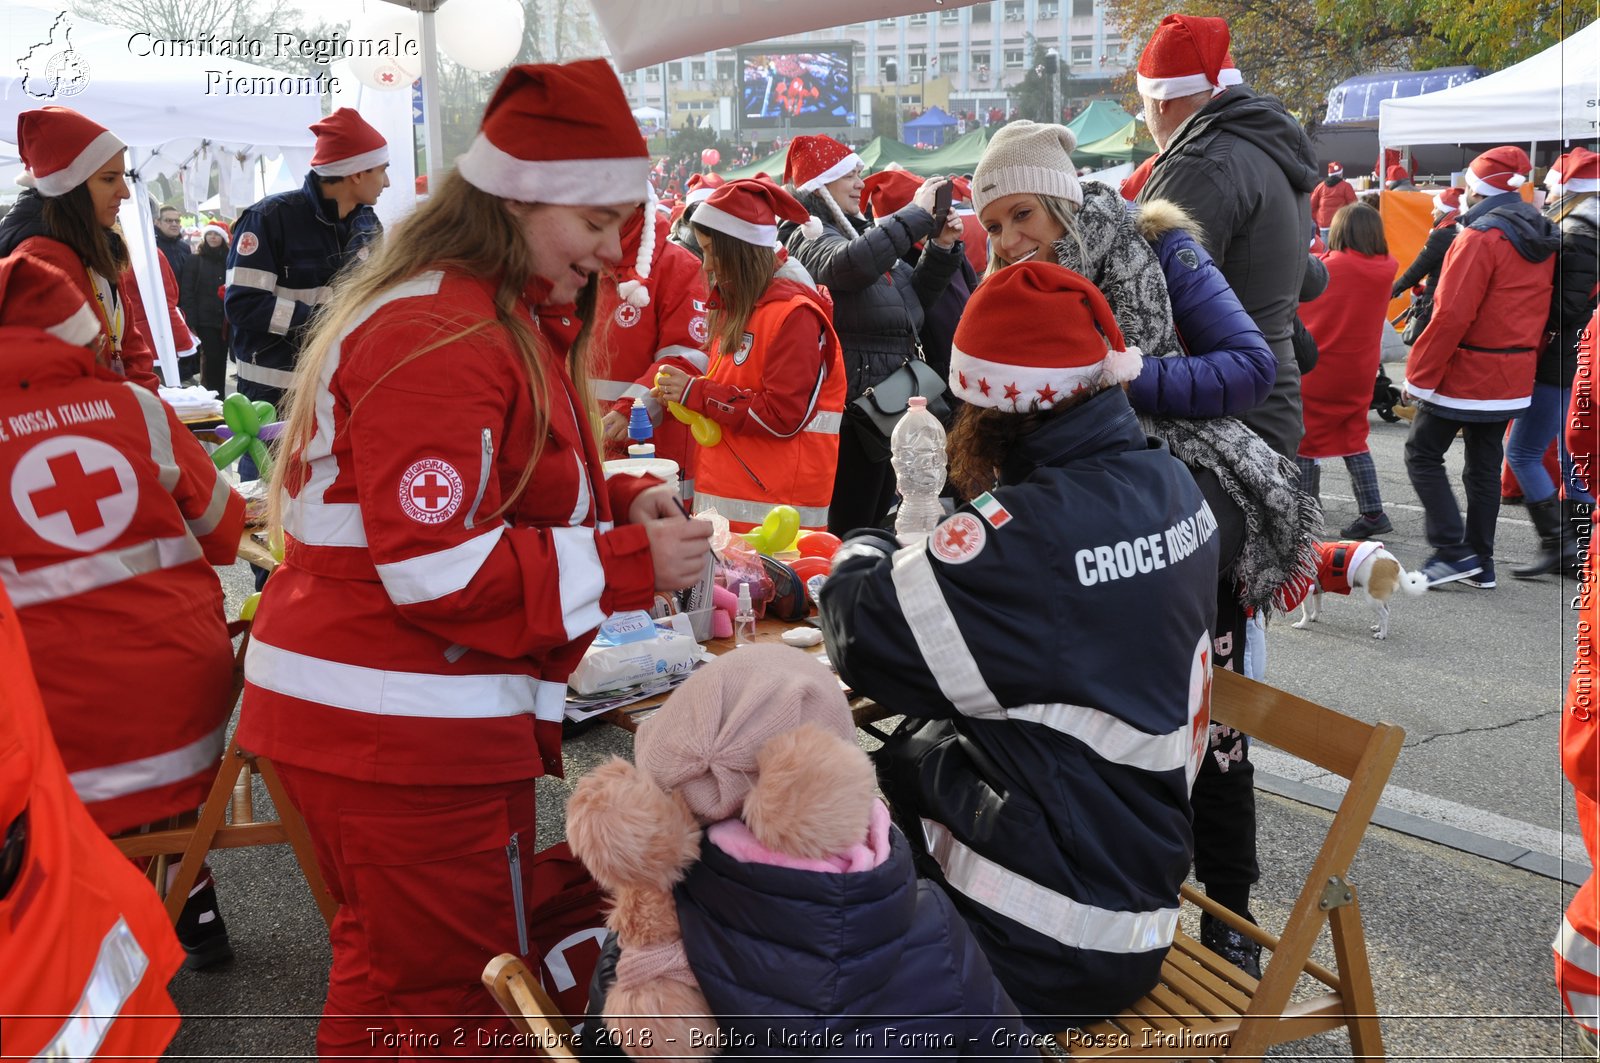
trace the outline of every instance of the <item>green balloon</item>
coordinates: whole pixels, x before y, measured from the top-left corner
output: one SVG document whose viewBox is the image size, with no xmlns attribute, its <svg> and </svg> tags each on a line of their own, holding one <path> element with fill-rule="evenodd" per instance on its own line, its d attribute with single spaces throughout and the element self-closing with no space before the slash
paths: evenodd
<svg viewBox="0 0 1600 1063">
<path fill-rule="evenodd" d="M 249 445 L 249 452 L 259 471 L 259 477 L 263 480 L 270 480 L 272 473 L 272 462 L 267 447 L 257 439 L 251 439 Z"/>
<path fill-rule="evenodd" d="M 257 412 L 250 400 L 242 394 L 236 393 L 227 397 L 223 404 L 223 412 L 225 423 L 237 435 L 255 437 L 260 432 L 261 422 Z"/>
<path fill-rule="evenodd" d="M 277 421 L 277 415 L 273 404 L 264 400 L 256 400 L 251 404 L 257 416 L 259 425 L 263 427 Z"/>
<path fill-rule="evenodd" d="M 216 448 L 210 455 L 214 464 L 219 470 L 225 468 L 233 463 L 249 450 L 252 443 L 261 445 L 249 435 L 236 434 Z"/>
</svg>

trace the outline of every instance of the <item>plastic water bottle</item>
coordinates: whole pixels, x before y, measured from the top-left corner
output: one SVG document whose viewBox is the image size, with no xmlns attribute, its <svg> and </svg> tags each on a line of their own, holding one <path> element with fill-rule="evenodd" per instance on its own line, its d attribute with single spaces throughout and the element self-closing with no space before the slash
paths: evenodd
<svg viewBox="0 0 1600 1063">
<path fill-rule="evenodd" d="M 749 582 L 740 582 L 735 617 L 735 647 L 754 643 L 756 622 Z"/>
<path fill-rule="evenodd" d="M 652 440 L 653 429 L 648 410 L 641 398 L 635 398 L 631 406 L 628 428 L 628 435 L 631 442 L 628 451 L 630 458 L 652 458 L 656 455 Z"/>
<path fill-rule="evenodd" d="M 939 497 L 947 479 L 946 432 L 941 423 L 926 408 L 926 398 L 917 395 L 909 400 L 907 410 L 896 425 L 891 435 L 891 463 L 897 478 L 897 489 L 901 498 L 895 526 L 897 536 L 904 545 L 930 533 L 945 514 Z"/>
</svg>

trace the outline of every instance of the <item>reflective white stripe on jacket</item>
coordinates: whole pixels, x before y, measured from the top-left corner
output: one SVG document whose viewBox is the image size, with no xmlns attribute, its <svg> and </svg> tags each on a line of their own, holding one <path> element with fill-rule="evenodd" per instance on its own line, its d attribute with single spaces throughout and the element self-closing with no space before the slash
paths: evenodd
<svg viewBox="0 0 1600 1063">
<path fill-rule="evenodd" d="M 1055 940 L 1065 946 L 1119 954 L 1146 952 L 1171 946 L 1180 911 L 1176 906 L 1144 912 L 1119 911 L 1090 906 L 1024 877 L 980 855 L 956 839 L 944 825 L 925 818 L 921 821 L 928 850 L 939 864 L 949 885 L 979 904 Z"/>
<path fill-rule="evenodd" d="M 560 721 L 565 707 L 566 685 L 517 674 L 444 675 L 379 669 L 321 659 L 270 645 L 254 637 L 246 652 L 246 675 L 251 684 L 286 696 L 368 714 L 443 719 L 497 718 L 529 714 L 541 720 Z"/>
</svg>

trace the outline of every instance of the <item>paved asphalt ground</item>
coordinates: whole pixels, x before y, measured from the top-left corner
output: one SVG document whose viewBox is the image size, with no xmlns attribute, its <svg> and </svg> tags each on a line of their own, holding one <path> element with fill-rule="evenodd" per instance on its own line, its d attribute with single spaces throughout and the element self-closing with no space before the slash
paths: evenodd
<svg viewBox="0 0 1600 1063">
<path fill-rule="evenodd" d="M 1549 947 L 1565 906 L 1587 869 L 1558 763 L 1557 738 L 1574 615 L 1565 605 L 1574 589 L 1553 579 L 1510 580 L 1508 568 L 1531 557 L 1535 538 L 1522 509 L 1503 510 L 1498 539 L 1499 588 L 1489 592 L 1455 584 L 1397 602 L 1387 642 L 1372 640 L 1366 607 L 1352 598 L 1326 597 L 1321 621 L 1303 632 L 1281 617 L 1268 630 L 1270 682 L 1362 719 L 1402 724 L 1408 736 L 1391 785 L 1355 866 L 1388 1054 L 1394 1060 L 1545 1060 L 1575 1057 L 1576 1047 L 1556 1001 Z M 286 847 L 216 853 L 217 886 L 238 959 L 216 972 L 179 974 L 172 990 L 187 1019 L 169 1054 L 170 1059 L 311 1059 L 329 960 L 324 928 Z M 1259 749 L 1260 848 L 1264 872 L 1253 901 L 1260 922 L 1280 929 L 1328 824 L 1326 782 L 1282 754 Z M 1402 448 L 1407 427 L 1373 420 L 1372 447 L 1395 533 L 1385 541 L 1409 568 L 1427 556 L 1419 507 L 1404 474 Z M 628 755 L 629 736 L 602 725 L 568 744 L 568 771 L 574 778 L 613 753 Z M 1347 478 L 1336 462 L 1323 472 L 1328 537 L 1355 515 Z M 561 839 L 565 783 L 541 782 L 541 847 Z M 1274 1059 L 1349 1058 L 1348 1038 L 1335 1033 L 1274 1051 Z M 223 574 L 234 606 L 249 589 L 246 569 L 240 564 Z"/>
</svg>

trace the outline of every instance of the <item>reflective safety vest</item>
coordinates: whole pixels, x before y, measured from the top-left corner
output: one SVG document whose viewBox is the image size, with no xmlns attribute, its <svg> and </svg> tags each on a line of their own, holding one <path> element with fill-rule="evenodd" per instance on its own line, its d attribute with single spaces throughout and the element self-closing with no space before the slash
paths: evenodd
<svg viewBox="0 0 1600 1063">
<path fill-rule="evenodd" d="M 13 851 L 0 854 L 0 1011 L 4 1017 L 4 1050 L 8 1058 L 79 1060 L 102 1058 L 155 1060 L 160 1057 L 179 1026 L 178 1012 L 165 987 L 184 958 L 160 900 L 147 882 L 95 824 L 75 794 L 49 731 L 16 613 L 0 587 L 0 769 L 0 848 L 10 836 Z M 23 848 L 20 866 L 13 859 L 17 844 Z"/>
<path fill-rule="evenodd" d="M 788 503 L 800 512 L 800 525 L 806 529 L 826 529 L 835 473 L 847 383 L 836 333 L 824 314 L 827 351 L 800 430 L 784 437 L 755 425 L 752 431 L 724 434 L 722 444 L 701 449 L 695 497 L 696 512 L 712 508 L 727 518 L 734 531 L 745 531 L 760 524 L 775 505 Z M 738 352 L 726 357 L 714 346 L 710 379 L 754 392 L 763 388 L 767 352 L 794 312 L 819 305 L 808 296 L 800 295 L 757 305 L 747 324 L 748 354 L 741 359 Z"/>
</svg>

